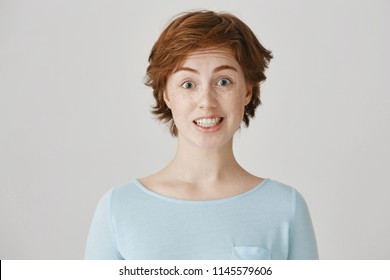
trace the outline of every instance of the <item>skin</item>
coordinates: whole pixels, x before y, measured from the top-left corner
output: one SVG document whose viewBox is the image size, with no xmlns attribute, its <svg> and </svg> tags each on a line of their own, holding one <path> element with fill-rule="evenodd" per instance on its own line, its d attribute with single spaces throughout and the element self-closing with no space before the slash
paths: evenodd
<svg viewBox="0 0 390 280">
<path fill-rule="evenodd" d="M 263 181 L 263 179 L 252 175 L 240 166 L 233 155 L 233 138 L 243 119 L 244 107 L 250 102 L 252 85 L 246 82 L 243 70 L 229 50 L 219 49 L 207 49 L 190 53 L 179 69 L 168 77 L 167 85 L 164 95 L 164 99 L 167 105 L 171 110 L 175 124 L 178 129 L 178 142 L 176 154 L 172 161 L 160 171 L 150 176 L 140 179 L 141 184 L 155 192 L 173 198 L 188 200 L 210 200 L 227 198 L 247 191 L 255 187 Z M 222 118 L 222 120 L 218 125 L 208 128 L 202 127 L 195 123 L 198 118 Z"/>
</svg>

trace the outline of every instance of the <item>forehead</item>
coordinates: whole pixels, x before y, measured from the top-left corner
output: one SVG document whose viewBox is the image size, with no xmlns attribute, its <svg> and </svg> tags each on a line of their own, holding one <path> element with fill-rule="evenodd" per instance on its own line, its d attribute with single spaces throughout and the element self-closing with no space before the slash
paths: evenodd
<svg viewBox="0 0 390 280">
<path fill-rule="evenodd" d="M 176 68 L 174 72 L 179 69 L 188 65 L 207 64 L 209 65 L 214 64 L 224 64 L 233 66 L 236 68 L 241 68 L 233 53 L 230 49 L 224 48 L 211 48 L 207 49 L 199 49 L 191 52 L 182 59 Z"/>
<path fill-rule="evenodd" d="M 202 56 L 206 56 L 210 55 L 211 56 L 215 56 L 228 57 L 232 59 L 235 59 L 233 53 L 230 49 L 226 48 L 208 48 L 204 49 L 199 49 L 189 52 L 185 58 L 189 58 Z"/>
</svg>

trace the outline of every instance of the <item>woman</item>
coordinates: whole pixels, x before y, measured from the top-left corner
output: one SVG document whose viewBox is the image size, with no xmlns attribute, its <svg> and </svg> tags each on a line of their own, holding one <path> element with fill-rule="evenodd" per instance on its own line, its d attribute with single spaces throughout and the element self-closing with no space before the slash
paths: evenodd
<svg viewBox="0 0 390 280">
<path fill-rule="evenodd" d="M 147 73 L 147 85 L 152 87 L 156 103 L 153 112 L 161 121 L 170 123 L 170 131 L 177 139 L 177 151 L 172 161 L 157 173 L 111 189 L 100 201 L 95 213 L 88 238 L 85 257 L 89 259 L 318 259 L 314 233 L 308 209 L 301 195 L 293 188 L 272 180 L 261 178 L 251 174 L 239 165 L 234 156 L 232 147 L 233 137 L 243 121 L 246 127 L 260 102 L 260 83 L 266 79 L 264 73 L 272 56 L 259 42 L 251 30 L 241 21 L 230 14 L 207 11 L 197 11 L 183 14 L 173 20 L 160 36 L 151 51 Z"/>
</svg>

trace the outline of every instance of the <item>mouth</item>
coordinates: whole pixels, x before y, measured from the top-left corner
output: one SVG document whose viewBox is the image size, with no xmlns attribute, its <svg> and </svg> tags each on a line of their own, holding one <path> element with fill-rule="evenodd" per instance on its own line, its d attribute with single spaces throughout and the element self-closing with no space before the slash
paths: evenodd
<svg viewBox="0 0 390 280">
<path fill-rule="evenodd" d="M 223 120 L 223 118 L 221 117 L 218 117 L 214 118 L 201 118 L 193 121 L 194 124 L 203 128 L 211 128 L 220 124 Z"/>
</svg>

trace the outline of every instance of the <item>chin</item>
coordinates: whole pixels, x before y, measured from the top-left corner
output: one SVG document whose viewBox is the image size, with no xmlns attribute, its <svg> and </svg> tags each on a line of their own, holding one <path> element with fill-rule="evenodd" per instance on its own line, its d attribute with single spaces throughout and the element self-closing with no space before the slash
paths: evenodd
<svg viewBox="0 0 390 280">
<path fill-rule="evenodd" d="M 212 139 L 208 138 L 210 139 L 203 139 L 196 143 L 199 148 L 202 148 L 208 150 L 213 150 L 223 148 L 227 146 L 229 142 L 231 142 L 232 138 L 226 139 Z"/>
<path fill-rule="evenodd" d="M 230 144 L 234 135 L 228 135 L 226 132 L 224 133 L 221 131 L 214 133 L 199 133 L 199 131 L 188 131 L 184 132 L 179 130 L 178 139 L 183 141 L 183 143 L 187 142 L 188 144 L 196 146 L 198 148 L 209 150 L 213 150 L 223 148 Z"/>
</svg>

